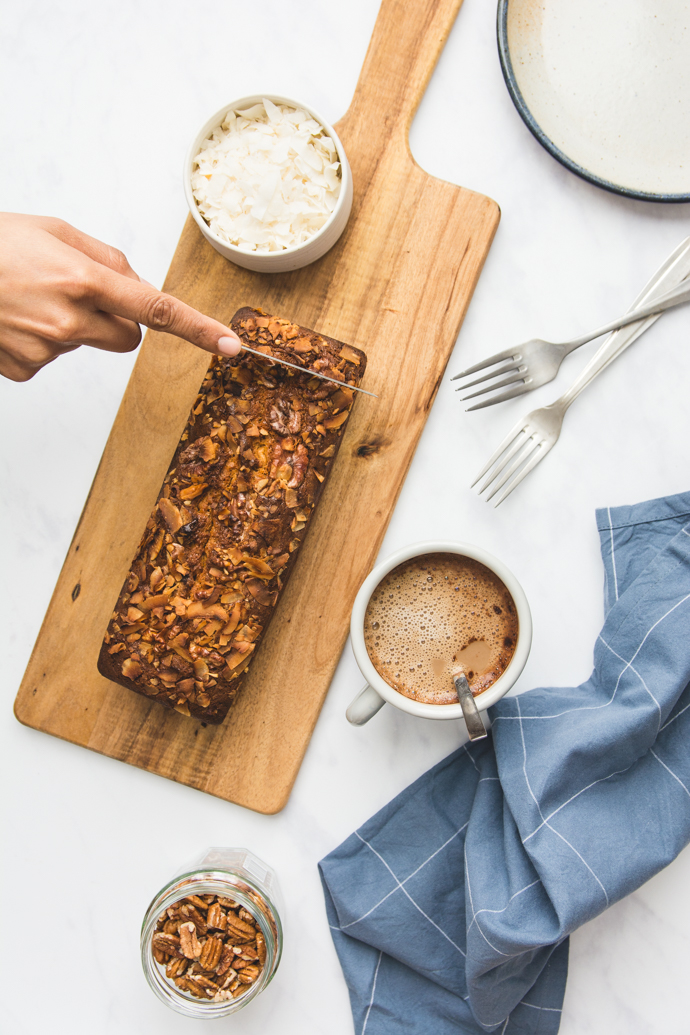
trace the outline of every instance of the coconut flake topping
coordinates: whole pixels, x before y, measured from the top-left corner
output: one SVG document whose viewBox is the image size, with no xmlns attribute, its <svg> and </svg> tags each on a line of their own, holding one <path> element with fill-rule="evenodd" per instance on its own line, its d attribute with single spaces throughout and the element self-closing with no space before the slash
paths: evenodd
<svg viewBox="0 0 690 1035">
<path fill-rule="evenodd" d="M 230 110 L 222 123 L 203 143 L 195 159 L 191 179 L 192 189 L 201 214 L 210 227 L 223 241 L 250 252 L 276 252 L 305 242 L 325 224 L 334 210 L 341 188 L 341 170 L 335 145 L 322 126 L 303 110 L 264 99 L 246 110 Z"/>
</svg>

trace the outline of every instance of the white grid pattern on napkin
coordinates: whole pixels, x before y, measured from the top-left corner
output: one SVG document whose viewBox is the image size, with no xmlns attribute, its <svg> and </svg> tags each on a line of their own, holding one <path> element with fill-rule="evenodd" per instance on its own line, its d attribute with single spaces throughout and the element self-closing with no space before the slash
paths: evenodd
<svg viewBox="0 0 690 1035">
<path fill-rule="evenodd" d="M 403 886 L 408 881 L 413 877 L 437 855 L 468 826 L 466 822 L 407 877 L 400 881 L 390 867 L 375 849 L 356 831 L 356 836 L 376 855 L 388 870 L 396 882 L 396 886 L 360 917 L 344 925 L 337 927 L 330 925 L 331 929 L 342 931 L 360 922 L 373 913 L 386 900 L 399 890 L 403 890 L 412 903 L 418 909 L 423 912 Z"/>
<path fill-rule="evenodd" d="M 611 559 L 614 581 L 615 599 L 618 601 L 619 597 L 616 566 L 615 559 L 615 547 L 613 533 L 613 529 L 610 506 L 607 511 L 609 522 L 610 543 L 611 549 Z"/>
<path fill-rule="evenodd" d="M 462 956 L 466 958 L 466 954 L 454 941 L 418 904 L 403 885 L 406 882 L 400 882 L 388 863 L 372 845 L 356 831 L 355 835 L 373 852 L 386 868 L 396 882 L 397 886 L 393 891 L 401 890 L 411 903 L 428 922 L 432 924 Z M 442 849 L 437 849 L 415 872 L 417 872 L 436 855 Z M 466 822 L 442 847 L 444 847 L 466 827 Z M 411 874 L 404 880 L 408 880 L 415 874 Z M 388 894 L 381 902 L 390 896 Z M 344 928 L 335 928 L 342 931 Z M 371 911 L 378 907 L 373 907 Z"/>
<path fill-rule="evenodd" d="M 380 949 L 378 956 L 373 978 L 371 995 L 361 1030 L 361 1035 L 365 1035 L 365 1033 L 369 1017 L 374 1001 L 377 979 L 383 953 Z"/>
</svg>

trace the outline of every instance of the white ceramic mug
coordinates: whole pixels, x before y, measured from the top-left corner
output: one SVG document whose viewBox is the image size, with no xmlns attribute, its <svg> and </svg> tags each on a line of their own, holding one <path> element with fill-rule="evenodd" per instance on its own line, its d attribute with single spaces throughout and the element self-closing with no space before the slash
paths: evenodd
<svg viewBox="0 0 690 1035">
<path fill-rule="evenodd" d="M 518 617 L 518 641 L 511 661 L 501 676 L 490 687 L 475 698 L 478 710 L 482 712 L 497 702 L 514 684 L 523 670 L 531 647 L 532 631 L 531 613 L 524 591 L 514 575 L 502 562 L 480 547 L 468 543 L 432 540 L 413 544 L 398 551 L 375 567 L 362 585 L 354 602 L 351 619 L 351 641 L 356 660 L 367 684 L 351 703 L 346 712 L 347 718 L 352 725 L 363 725 L 387 702 L 412 715 L 432 719 L 461 719 L 463 714 L 460 702 L 444 705 L 429 704 L 410 699 L 389 685 L 374 667 L 367 651 L 364 636 L 364 618 L 369 601 L 375 589 L 386 574 L 400 564 L 414 557 L 435 553 L 453 553 L 473 559 L 483 564 L 497 575 L 507 588 L 515 604 Z"/>
</svg>

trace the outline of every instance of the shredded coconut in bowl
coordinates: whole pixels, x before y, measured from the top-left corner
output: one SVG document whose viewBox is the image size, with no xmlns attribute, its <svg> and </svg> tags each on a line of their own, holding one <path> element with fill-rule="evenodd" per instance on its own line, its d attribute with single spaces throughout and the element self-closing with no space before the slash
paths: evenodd
<svg viewBox="0 0 690 1035">
<path fill-rule="evenodd" d="M 304 243 L 326 223 L 334 210 L 341 190 L 341 169 L 335 144 L 318 122 L 305 111 L 264 99 L 246 110 L 230 110 L 222 123 L 203 143 L 194 161 L 191 179 L 192 190 L 201 215 L 220 239 L 245 251 L 263 253 L 280 251 Z"/>
</svg>

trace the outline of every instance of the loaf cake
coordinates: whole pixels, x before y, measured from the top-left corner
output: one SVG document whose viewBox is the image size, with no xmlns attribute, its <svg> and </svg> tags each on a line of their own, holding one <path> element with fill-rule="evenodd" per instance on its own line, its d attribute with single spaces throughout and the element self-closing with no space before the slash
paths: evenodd
<svg viewBox="0 0 690 1035">
<path fill-rule="evenodd" d="M 244 342 L 266 354 L 267 360 L 243 351 L 234 358 L 213 357 L 116 604 L 100 652 L 98 667 L 104 676 L 170 708 L 213 724 L 221 723 L 235 698 L 273 615 L 280 592 L 288 580 L 343 436 L 355 394 L 349 386 L 359 384 L 367 363 L 363 351 L 255 309 L 242 308 L 234 316 L 231 326 Z M 304 367 L 303 373 L 269 361 L 272 354 Z M 342 387 L 312 376 L 314 370 L 340 380 Z"/>
</svg>

